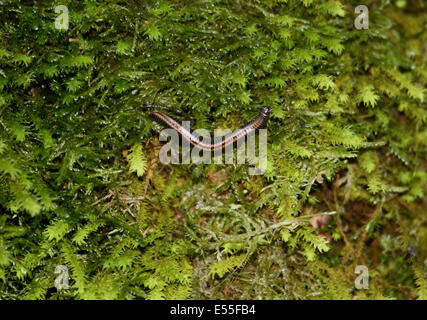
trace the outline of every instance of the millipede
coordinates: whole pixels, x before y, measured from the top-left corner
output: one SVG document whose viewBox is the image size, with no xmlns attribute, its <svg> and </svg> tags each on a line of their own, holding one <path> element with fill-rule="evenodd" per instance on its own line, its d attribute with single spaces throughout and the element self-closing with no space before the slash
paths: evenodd
<svg viewBox="0 0 427 320">
<path fill-rule="evenodd" d="M 256 118 L 244 126 L 228 134 L 214 138 L 212 143 L 208 143 L 201 141 L 203 137 L 194 132 L 192 133 L 186 128 L 179 124 L 180 123 L 168 115 L 164 113 L 156 111 L 151 113 L 155 120 L 168 126 L 176 131 L 185 139 L 191 143 L 196 148 L 207 151 L 214 151 L 223 149 L 229 145 L 234 143 L 243 138 L 252 132 L 262 127 L 267 121 L 271 113 L 271 108 L 266 106 L 262 108 L 262 109 Z"/>
</svg>

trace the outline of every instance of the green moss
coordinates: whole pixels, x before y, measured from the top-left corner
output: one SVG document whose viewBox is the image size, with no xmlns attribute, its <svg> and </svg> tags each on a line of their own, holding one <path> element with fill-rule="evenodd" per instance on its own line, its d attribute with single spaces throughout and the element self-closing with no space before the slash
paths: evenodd
<svg viewBox="0 0 427 320">
<path fill-rule="evenodd" d="M 69 10 L 69 29 L 55 29 L 56 12 L 50 1 L 3 1 L 0 5 L 0 278 L 0 299 L 176 299 L 199 298 L 238 299 L 426 299 L 426 155 L 427 151 L 426 64 L 426 5 L 421 1 L 365 1 L 370 10 L 369 29 L 357 30 L 354 25 L 356 1 L 259 0 L 247 1 L 114 1 L 61 1 Z M 149 118 L 148 103 L 169 106 L 171 115 L 194 120 L 197 128 L 239 127 L 253 118 L 264 104 L 270 106 L 273 113 L 268 123 L 268 166 L 264 176 L 248 176 L 248 165 L 164 165 L 159 162 L 158 129 Z M 369 267 L 370 285 L 368 291 L 354 288 L 355 268 L 358 264 Z M 70 286 L 58 292 L 54 286 L 58 264 L 69 268 Z M 316 229 L 309 223 L 320 218 L 322 229 Z"/>
</svg>

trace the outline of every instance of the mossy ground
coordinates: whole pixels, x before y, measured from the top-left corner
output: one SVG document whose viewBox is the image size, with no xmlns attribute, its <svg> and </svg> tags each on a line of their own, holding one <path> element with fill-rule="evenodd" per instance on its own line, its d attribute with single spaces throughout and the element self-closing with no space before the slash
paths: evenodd
<svg viewBox="0 0 427 320">
<path fill-rule="evenodd" d="M 354 25 L 356 1 L 271 0 L 121 1 L 86 0 L 82 1 L 1 1 L 0 8 L 0 299 L 427 299 L 427 208 L 426 197 L 427 111 L 426 87 L 427 77 L 427 7 L 423 0 L 363 1 L 369 9 L 369 29 L 359 31 Z M 248 165 L 164 165 L 159 162 L 158 128 L 149 118 L 148 104 L 170 106 L 170 115 L 192 120 L 200 128 L 239 127 L 253 118 L 264 104 L 273 108 L 268 128 L 268 166 L 265 175 L 248 176 Z M 55 28 L 56 5 L 66 5 L 70 17 L 67 31 Z M 359 291 L 355 286 L 357 265 L 369 267 L 369 289 Z M 69 268 L 69 289 L 58 290 L 54 286 L 58 264 Z M 322 219 L 318 229 L 309 220 Z"/>
</svg>

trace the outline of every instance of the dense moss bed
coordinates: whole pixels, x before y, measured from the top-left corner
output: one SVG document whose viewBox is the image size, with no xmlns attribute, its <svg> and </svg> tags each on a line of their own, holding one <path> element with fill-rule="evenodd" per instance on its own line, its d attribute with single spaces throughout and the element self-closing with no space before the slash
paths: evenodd
<svg viewBox="0 0 427 320">
<path fill-rule="evenodd" d="M 427 4 L 421 0 L 365 0 L 366 11 L 358 11 L 359 1 L 315 0 L 152 0 L 17 1 L 0 1 L 0 299 L 427 299 L 427 204 L 426 200 L 427 108 Z M 193 122 L 197 129 L 238 128 L 253 119 L 264 105 L 273 110 L 266 126 L 268 134 L 267 168 L 263 175 L 248 175 L 249 164 L 162 164 L 159 160 L 159 126 L 151 120 L 148 105 L 166 106 L 168 115 Z"/>
</svg>

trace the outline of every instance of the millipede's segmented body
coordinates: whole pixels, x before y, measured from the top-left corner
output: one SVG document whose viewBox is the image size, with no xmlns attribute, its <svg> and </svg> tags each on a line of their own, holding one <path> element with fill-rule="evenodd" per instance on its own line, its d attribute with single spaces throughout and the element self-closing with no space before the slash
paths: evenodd
<svg viewBox="0 0 427 320">
<path fill-rule="evenodd" d="M 250 133 L 256 130 L 264 125 L 268 119 L 271 113 L 271 109 L 268 107 L 264 107 L 260 113 L 256 118 L 246 125 L 226 135 L 214 138 L 213 143 L 208 143 L 201 141 L 201 136 L 195 133 L 191 133 L 188 129 L 179 124 L 175 119 L 161 112 L 153 112 L 152 115 L 156 119 L 177 131 L 182 137 L 188 141 L 195 147 L 202 150 L 213 151 L 223 149 L 229 145 L 241 139 Z"/>
</svg>

